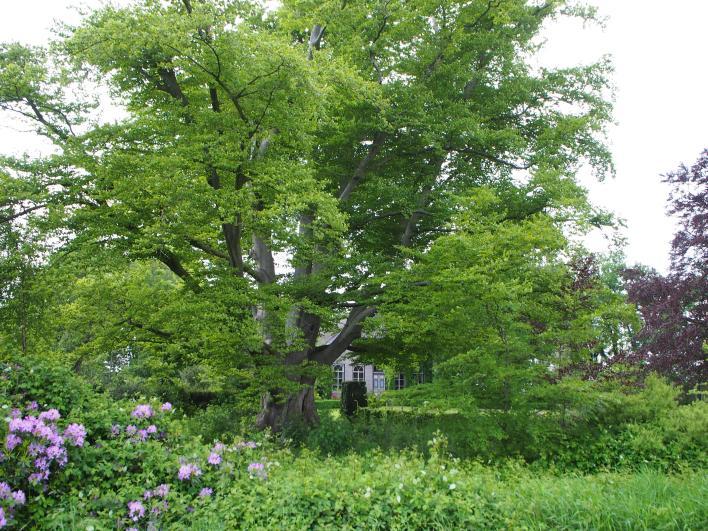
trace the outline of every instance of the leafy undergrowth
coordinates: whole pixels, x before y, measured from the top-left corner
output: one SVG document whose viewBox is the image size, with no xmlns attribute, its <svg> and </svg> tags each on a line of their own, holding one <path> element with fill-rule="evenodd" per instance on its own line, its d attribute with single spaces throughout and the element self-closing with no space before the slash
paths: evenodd
<svg viewBox="0 0 708 531">
<path fill-rule="evenodd" d="M 451 457 L 445 436 L 435 434 L 425 454 L 410 450 L 383 452 L 377 450 L 331 457 L 263 436 L 206 442 L 190 434 L 180 413 L 169 405 L 150 400 L 113 402 L 67 372 L 34 360 L 20 363 L 0 361 L 0 404 L 7 418 L 0 425 L 0 435 L 5 443 L 0 468 L 0 526 L 16 529 L 436 529 L 482 528 L 577 529 L 581 528 L 642 529 L 706 528 L 708 518 L 704 501 L 708 495 L 708 478 L 703 470 L 688 468 L 671 476 L 653 469 L 585 475 L 533 470 L 515 460 L 494 467 Z"/>
<path fill-rule="evenodd" d="M 326 459 L 304 456 L 280 465 L 267 482 L 250 485 L 234 484 L 224 496 L 216 499 L 213 506 L 201 509 L 194 519 L 195 527 L 206 529 L 485 529 L 704 529 L 708 523 L 708 513 L 704 502 L 708 493 L 708 480 L 703 473 L 688 473 L 671 477 L 652 470 L 629 474 L 613 473 L 588 476 L 567 476 L 537 475 L 522 467 L 493 468 L 437 459 L 426 461 L 414 455 L 388 456 L 374 453 Z"/>
<path fill-rule="evenodd" d="M 293 433 L 294 438 L 301 439 L 304 445 L 323 454 L 344 455 L 354 450 L 361 453 L 373 450 L 393 451 L 411 449 L 427 455 L 427 443 L 439 430 L 448 438 L 450 454 L 457 457 L 498 464 L 510 458 L 522 460 L 542 470 L 551 468 L 571 472 L 593 473 L 634 470 L 650 467 L 668 472 L 678 472 L 688 468 L 696 470 L 708 468 L 708 400 L 697 400 L 685 405 L 677 401 L 677 389 L 659 378 L 649 377 L 642 388 L 628 392 L 617 389 L 608 390 L 583 382 L 566 382 L 555 390 L 552 403 L 566 403 L 568 407 L 517 408 L 506 411 L 470 407 L 466 411 L 414 406 L 412 401 L 391 405 L 378 404 L 361 410 L 352 418 L 343 417 L 338 411 L 320 408 L 321 425 L 316 429 L 303 434 Z M 393 398 L 410 396 L 411 392 L 399 392 Z"/>
</svg>

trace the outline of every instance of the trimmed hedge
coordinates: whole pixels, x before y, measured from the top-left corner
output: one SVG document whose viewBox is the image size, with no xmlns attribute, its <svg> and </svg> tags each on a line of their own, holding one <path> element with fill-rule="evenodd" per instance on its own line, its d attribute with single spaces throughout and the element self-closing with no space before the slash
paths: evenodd
<svg viewBox="0 0 708 531">
<path fill-rule="evenodd" d="M 351 417 L 354 415 L 359 408 L 367 407 L 368 403 L 366 386 L 365 382 L 356 381 L 358 382 L 344 382 L 342 386 L 341 403 L 341 410 L 346 416 Z"/>
</svg>

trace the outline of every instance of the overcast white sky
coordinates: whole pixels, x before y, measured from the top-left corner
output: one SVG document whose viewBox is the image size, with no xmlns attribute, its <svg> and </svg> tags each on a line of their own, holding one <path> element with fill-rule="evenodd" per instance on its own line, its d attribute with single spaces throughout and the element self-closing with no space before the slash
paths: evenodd
<svg viewBox="0 0 708 531">
<path fill-rule="evenodd" d="M 604 54 L 612 54 L 616 70 L 614 80 L 617 90 L 615 113 L 617 125 L 612 128 L 610 140 L 617 168 L 617 178 L 602 183 L 586 180 L 593 202 L 611 210 L 626 220 L 627 256 L 630 263 L 640 262 L 665 271 L 668 261 L 669 244 L 674 228 L 673 223 L 664 214 L 668 189 L 660 183 L 660 174 L 673 170 L 681 163 L 691 164 L 708 144 L 708 71 L 705 66 L 708 55 L 708 0 L 590 0 L 609 19 L 605 29 L 583 28 L 581 24 L 568 22 L 554 24 L 546 33 L 548 42 L 541 61 L 548 66 L 567 66 L 594 61 Z M 69 8 L 76 5 L 99 6 L 103 0 L 25 0 L 18 2 L 3 1 L 0 23 L 0 41 L 17 41 L 38 45 L 46 43 L 53 19 L 76 21 L 78 16 Z M 36 152 L 41 146 L 19 132 L 16 125 L 3 122 L 0 126 L 0 152 L 24 150 Z M 592 247 L 601 247 L 600 238 L 591 240 Z"/>
</svg>

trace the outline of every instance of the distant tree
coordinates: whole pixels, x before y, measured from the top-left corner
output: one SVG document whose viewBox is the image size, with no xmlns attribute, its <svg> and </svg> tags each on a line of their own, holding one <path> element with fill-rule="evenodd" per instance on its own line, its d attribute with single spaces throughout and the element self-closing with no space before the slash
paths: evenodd
<svg viewBox="0 0 708 531">
<path fill-rule="evenodd" d="M 664 276 L 653 270 L 634 268 L 625 273 L 630 299 L 637 304 L 645 325 L 637 337 L 639 347 L 637 354 L 651 370 L 655 370 L 688 387 L 708 380 L 708 365 L 706 361 L 708 341 L 708 150 L 704 150 L 697 162 L 689 168 L 683 165 L 676 171 L 665 176 L 664 182 L 671 184 L 673 188 L 669 198 L 669 214 L 677 217 L 680 224 L 672 242 L 670 272 Z"/>
</svg>

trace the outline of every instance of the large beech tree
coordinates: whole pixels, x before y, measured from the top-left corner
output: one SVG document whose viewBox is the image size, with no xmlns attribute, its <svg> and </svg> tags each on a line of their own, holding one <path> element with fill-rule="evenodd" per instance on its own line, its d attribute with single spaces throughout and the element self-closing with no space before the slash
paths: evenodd
<svg viewBox="0 0 708 531">
<path fill-rule="evenodd" d="M 442 234 L 457 230 L 453 220 L 467 204 L 459 199 L 482 186 L 503 191 L 505 215 L 520 222 L 542 213 L 570 230 L 601 220 L 573 178 L 579 166 L 589 163 L 601 177 L 612 169 L 602 138 L 611 110 L 606 98 L 608 62 L 551 71 L 532 66 L 542 25 L 558 16 L 588 16 L 592 13 L 562 1 L 500 0 L 284 0 L 276 12 L 266 12 L 256 1 L 139 0 L 124 8 L 108 7 L 90 13 L 77 28 L 64 28 L 47 50 L 6 43 L 0 50 L 0 108 L 29 122 L 56 147 L 52 155 L 39 159 L 4 158 L 7 185 L 0 196 L 0 222 L 39 228 L 46 244 L 45 261 L 79 283 L 82 297 L 63 301 L 64 315 L 81 314 L 86 330 L 70 342 L 75 365 L 128 342 L 154 350 L 164 362 L 182 367 L 204 363 L 220 374 L 256 385 L 263 395 L 259 425 L 279 429 L 287 420 L 317 421 L 312 386 L 317 366 L 329 365 L 358 340 L 387 295 L 387 276 L 396 274 L 396 289 L 414 291 L 427 284 L 422 278 L 402 287 L 400 274 L 421 259 Z M 155 275 L 143 294 L 130 279 L 130 264 L 157 262 L 174 273 L 174 282 Z M 102 109 L 120 109 L 120 119 L 106 122 L 95 118 Z M 76 309 L 83 296 L 104 313 Z M 319 344 L 325 331 L 332 339 Z"/>
</svg>

